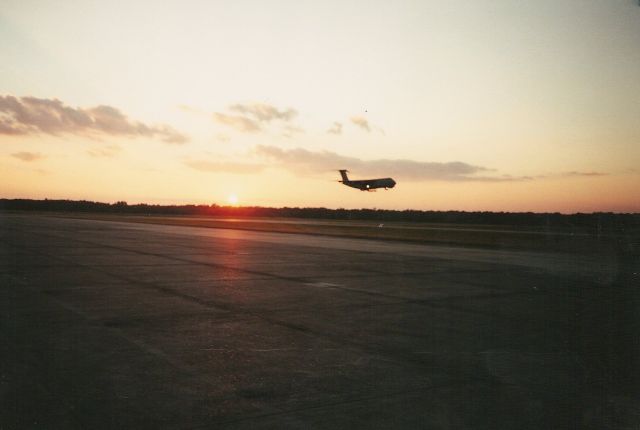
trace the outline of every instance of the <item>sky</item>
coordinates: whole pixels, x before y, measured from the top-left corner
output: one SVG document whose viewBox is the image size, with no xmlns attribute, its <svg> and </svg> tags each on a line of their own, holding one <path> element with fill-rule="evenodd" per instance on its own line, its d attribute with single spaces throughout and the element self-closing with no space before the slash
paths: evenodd
<svg viewBox="0 0 640 430">
<path fill-rule="evenodd" d="M 488 211 L 581 212 L 640 212 L 640 6 L 636 0 L 564 0 L 464 2 L 427 0 L 373 1 L 132 1 L 128 2 L 4 0 L 0 13 L 0 177 L 0 198 L 84 199 L 107 202 L 238 205 Z M 362 192 L 338 184 L 338 169 L 349 169 L 352 180 L 392 176 L 398 184 L 392 191 Z"/>
</svg>

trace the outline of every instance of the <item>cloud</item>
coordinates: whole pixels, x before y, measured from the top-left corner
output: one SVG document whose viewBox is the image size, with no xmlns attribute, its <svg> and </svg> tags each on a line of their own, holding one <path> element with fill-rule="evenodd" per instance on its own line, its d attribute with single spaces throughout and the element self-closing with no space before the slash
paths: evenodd
<svg viewBox="0 0 640 430">
<path fill-rule="evenodd" d="M 384 159 L 376 160 L 363 160 L 358 158 L 344 156 L 328 151 L 313 152 L 300 148 L 286 150 L 273 146 L 259 145 L 254 148 L 254 152 L 259 156 L 275 161 L 280 167 L 299 174 L 321 173 L 331 170 L 337 170 L 342 168 L 351 169 L 361 177 L 371 176 L 384 177 L 390 176 L 398 179 L 412 181 L 425 181 L 430 180 L 453 181 L 502 182 L 529 180 L 529 177 L 497 176 L 488 176 L 482 175 L 493 170 L 485 167 L 477 166 L 458 161 L 442 163 L 436 162 L 424 162 L 409 160 Z"/>
<path fill-rule="evenodd" d="M 221 124 L 229 126 L 239 131 L 253 133 L 258 132 L 263 130 L 263 126 L 274 121 L 278 121 L 285 124 L 283 130 L 283 135 L 290 138 L 292 134 L 299 132 L 303 132 L 303 130 L 288 124 L 297 114 L 297 111 L 291 108 L 281 110 L 271 105 L 263 103 L 249 103 L 247 104 L 236 104 L 229 106 L 229 111 L 233 112 L 232 114 L 220 112 L 214 112 L 214 120 Z"/>
<path fill-rule="evenodd" d="M 283 131 L 282 135 L 288 138 L 294 137 L 293 136 L 293 135 L 302 133 L 306 132 L 303 129 L 295 126 L 290 125 L 286 125 L 283 127 Z"/>
<path fill-rule="evenodd" d="M 236 112 L 252 117 L 256 120 L 262 122 L 270 122 L 274 120 L 279 120 L 287 122 L 297 115 L 297 111 L 291 108 L 283 110 L 279 110 L 274 106 L 263 103 L 252 103 L 250 104 L 239 104 L 231 105 L 229 109 Z"/>
<path fill-rule="evenodd" d="M 217 140 L 224 143 L 228 142 L 231 140 L 229 136 L 222 133 L 218 133 L 216 136 L 216 140 Z"/>
<path fill-rule="evenodd" d="M 218 172 L 229 173 L 244 174 L 257 173 L 263 170 L 265 166 L 260 164 L 229 162 L 221 162 L 201 160 L 190 160 L 184 162 L 184 164 L 196 170 L 207 172 L 220 173 Z"/>
<path fill-rule="evenodd" d="M 368 132 L 371 132 L 371 127 L 367 119 L 363 117 L 358 116 L 354 116 L 350 118 L 351 122 L 357 126 Z"/>
<path fill-rule="evenodd" d="M 213 114 L 214 116 L 214 120 L 219 123 L 229 126 L 239 131 L 246 132 L 257 132 L 261 130 L 261 126 L 255 121 L 249 118 L 243 116 L 237 115 L 230 115 L 222 113 L 217 112 Z"/>
<path fill-rule="evenodd" d="M 572 177 L 591 177 L 606 176 L 610 175 L 608 173 L 592 171 L 586 172 L 576 171 L 572 171 L 570 172 L 566 172 L 561 176 Z"/>
<path fill-rule="evenodd" d="M 590 177 L 597 177 L 610 176 L 610 173 L 593 171 L 569 171 L 567 172 L 560 172 L 562 173 L 553 172 L 545 174 L 541 174 L 530 177 L 521 177 L 527 179 L 533 179 L 550 180 L 562 178 Z"/>
<path fill-rule="evenodd" d="M 165 124 L 155 125 L 148 125 L 138 121 L 133 121 L 113 106 L 102 105 L 90 108 L 73 108 L 56 99 L 44 99 L 33 97 L 0 96 L 0 134 L 15 135 L 48 134 L 52 135 L 71 134 L 87 136 L 105 135 L 114 136 L 160 138 L 163 142 L 181 144 L 188 141 L 187 137 Z"/>
<path fill-rule="evenodd" d="M 338 122 L 334 122 L 332 126 L 332 127 L 327 130 L 327 133 L 331 134 L 340 135 L 342 134 L 342 127 L 343 127 L 342 123 Z"/>
<path fill-rule="evenodd" d="M 118 153 L 122 151 L 122 148 L 117 145 L 111 145 L 107 146 L 91 149 L 86 152 L 93 157 L 100 158 L 113 157 L 117 155 Z"/>
<path fill-rule="evenodd" d="M 201 114 L 203 113 L 203 111 L 197 108 L 184 104 L 180 104 L 176 106 L 179 110 L 186 113 Z"/>
<path fill-rule="evenodd" d="M 30 162 L 45 158 L 45 156 L 39 153 L 27 152 L 19 152 L 11 154 L 12 157 L 19 159 L 26 162 Z"/>
</svg>

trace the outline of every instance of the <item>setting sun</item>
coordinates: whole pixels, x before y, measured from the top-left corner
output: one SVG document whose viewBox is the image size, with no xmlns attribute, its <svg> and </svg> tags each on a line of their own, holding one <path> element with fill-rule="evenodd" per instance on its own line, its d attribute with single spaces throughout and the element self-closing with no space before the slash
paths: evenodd
<svg viewBox="0 0 640 430">
<path fill-rule="evenodd" d="M 227 199 L 228 203 L 232 205 L 237 205 L 238 203 L 238 199 L 237 195 L 233 194 L 231 195 L 229 195 Z"/>
</svg>

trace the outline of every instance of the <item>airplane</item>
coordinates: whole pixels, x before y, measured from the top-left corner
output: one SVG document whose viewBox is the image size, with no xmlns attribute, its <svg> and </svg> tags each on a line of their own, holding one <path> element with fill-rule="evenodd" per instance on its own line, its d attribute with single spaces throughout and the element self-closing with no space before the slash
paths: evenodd
<svg viewBox="0 0 640 430">
<path fill-rule="evenodd" d="M 393 188 L 397 183 L 391 178 L 386 178 L 363 180 L 349 180 L 347 174 L 348 170 L 339 170 L 339 171 L 343 179 L 338 181 L 347 186 L 359 189 L 362 191 L 375 191 L 375 189 L 382 188 L 386 189 Z"/>
</svg>

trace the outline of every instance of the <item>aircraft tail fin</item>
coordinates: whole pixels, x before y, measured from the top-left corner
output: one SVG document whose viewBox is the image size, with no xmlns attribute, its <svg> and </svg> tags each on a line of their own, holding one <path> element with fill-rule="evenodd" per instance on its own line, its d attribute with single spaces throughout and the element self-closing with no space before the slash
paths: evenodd
<svg viewBox="0 0 640 430">
<path fill-rule="evenodd" d="M 349 182 L 349 179 L 347 175 L 348 170 L 339 170 L 340 173 L 342 178 L 343 182 Z"/>
</svg>

